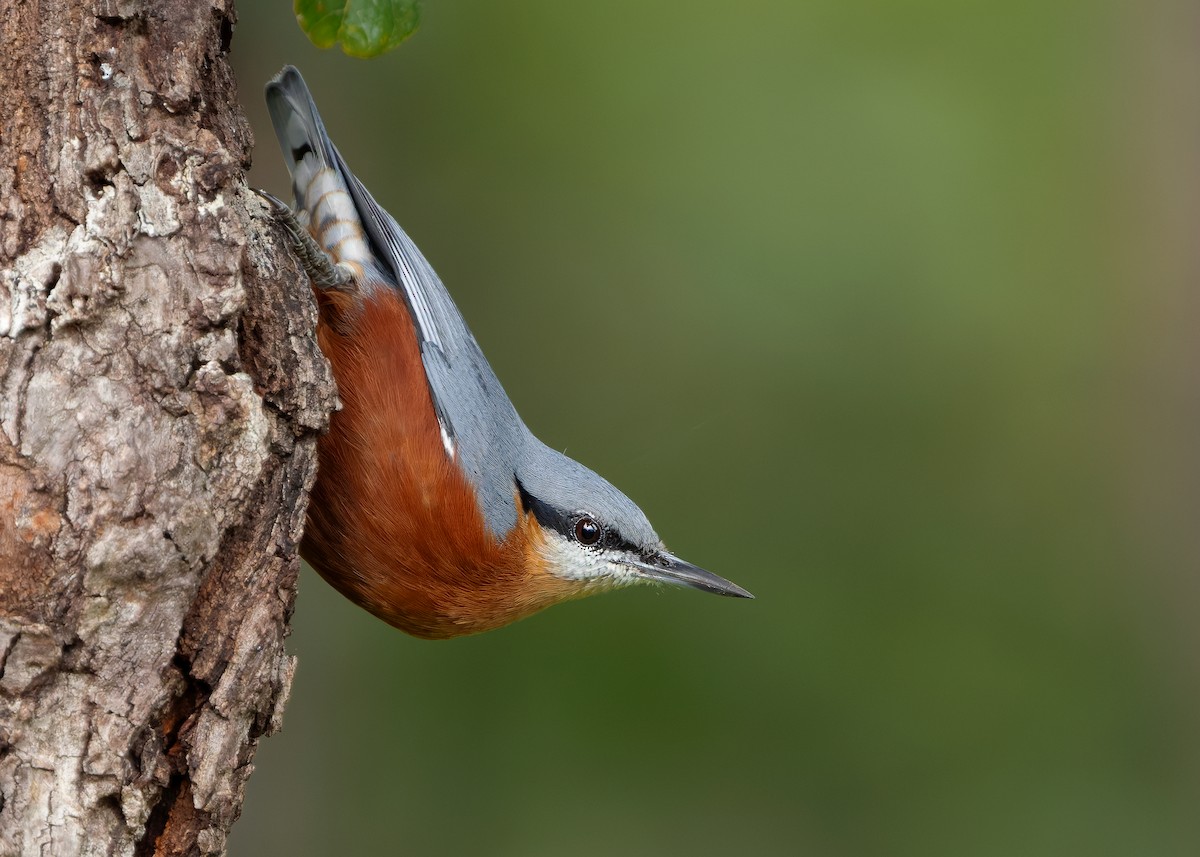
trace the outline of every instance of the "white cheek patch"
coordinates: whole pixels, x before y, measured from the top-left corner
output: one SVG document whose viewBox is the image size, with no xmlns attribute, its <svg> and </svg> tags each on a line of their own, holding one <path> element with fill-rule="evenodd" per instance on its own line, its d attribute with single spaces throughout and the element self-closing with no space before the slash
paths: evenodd
<svg viewBox="0 0 1200 857">
<path fill-rule="evenodd" d="M 636 582 L 640 577 L 627 566 L 611 560 L 604 552 L 588 549 L 555 533 L 549 533 L 546 539 L 543 550 L 543 556 L 551 573 L 566 580 L 603 582 L 613 586 L 620 586 Z"/>
<path fill-rule="evenodd" d="M 646 582 L 644 578 L 625 564 L 616 562 L 606 562 L 607 572 L 604 578 L 614 586 L 621 586 L 630 585 L 635 583 Z"/>
</svg>

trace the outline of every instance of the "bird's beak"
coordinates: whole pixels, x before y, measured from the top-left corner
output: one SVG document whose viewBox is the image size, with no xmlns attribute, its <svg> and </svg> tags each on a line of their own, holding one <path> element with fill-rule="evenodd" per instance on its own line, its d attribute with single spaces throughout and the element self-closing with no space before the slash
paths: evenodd
<svg viewBox="0 0 1200 857">
<path fill-rule="evenodd" d="M 710 593 L 724 596 L 754 599 L 750 592 L 719 576 L 683 560 L 663 550 L 650 559 L 631 559 L 628 564 L 640 575 L 646 579 L 694 588 Z"/>
</svg>

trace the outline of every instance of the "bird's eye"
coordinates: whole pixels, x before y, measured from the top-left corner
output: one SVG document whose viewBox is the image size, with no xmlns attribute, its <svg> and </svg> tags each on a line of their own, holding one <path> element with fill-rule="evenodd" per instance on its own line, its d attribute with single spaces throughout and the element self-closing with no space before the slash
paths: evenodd
<svg viewBox="0 0 1200 857">
<path fill-rule="evenodd" d="M 578 519 L 575 525 L 574 530 L 575 537 L 578 542 L 586 546 L 593 546 L 599 542 L 603 534 L 603 530 L 602 526 L 590 517 L 585 516 Z"/>
</svg>

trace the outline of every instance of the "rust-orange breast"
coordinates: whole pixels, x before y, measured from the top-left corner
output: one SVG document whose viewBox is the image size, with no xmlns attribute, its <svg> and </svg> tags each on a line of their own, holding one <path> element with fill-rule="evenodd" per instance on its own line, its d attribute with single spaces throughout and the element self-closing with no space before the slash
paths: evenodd
<svg viewBox="0 0 1200 857">
<path fill-rule="evenodd" d="M 317 293 L 322 310 L 317 337 L 337 379 L 343 409 L 333 415 L 329 432 L 319 441 L 319 475 L 310 502 L 302 555 L 329 582 L 350 599 L 391 624 L 419 637 L 448 637 L 497 627 L 579 593 L 578 586 L 549 574 L 540 559 L 539 543 L 543 536 L 532 515 L 519 514 L 517 524 L 503 541 L 497 541 L 486 528 L 470 483 L 445 452 L 424 373 L 412 321 L 400 295 L 388 287 L 370 294 Z"/>
</svg>

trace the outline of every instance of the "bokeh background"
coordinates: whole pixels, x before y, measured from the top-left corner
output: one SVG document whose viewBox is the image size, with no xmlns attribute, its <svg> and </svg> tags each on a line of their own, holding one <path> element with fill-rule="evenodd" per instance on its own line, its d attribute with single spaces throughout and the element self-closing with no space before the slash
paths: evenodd
<svg viewBox="0 0 1200 857">
<path fill-rule="evenodd" d="M 310 47 L 283 0 L 240 2 L 233 58 L 258 141 L 253 181 L 282 194 L 288 187 L 259 93 L 283 62 L 299 64 L 347 161 L 414 237 L 446 281 L 523 416 L 545 440 L 596 468 L 641 503 L 673 549 L 755 591 L 754 603 L 678 591 L 631 590 L 563 606 L 486 636 L 436 643 L 412 640 L 353 607 L 305 569 L 291 642 L 300 662 L 282 733 L 263 743 L 231 855 L 568 855 L 1194 855 L 1200 852 L 1200 456 L 1200 7 L 1170 0 L 965 3 L 954 0 L 613 0 L 609 2 L 425 0 L 421 31 L 397 52 L 367 63 Z"/>
</svg>

